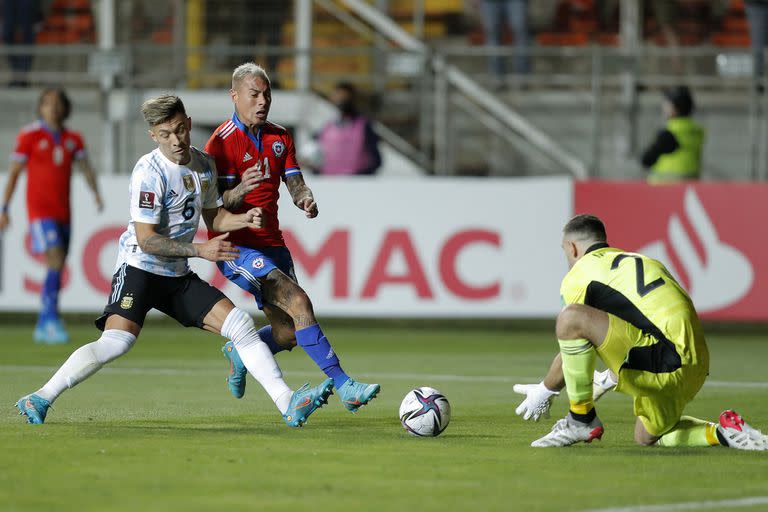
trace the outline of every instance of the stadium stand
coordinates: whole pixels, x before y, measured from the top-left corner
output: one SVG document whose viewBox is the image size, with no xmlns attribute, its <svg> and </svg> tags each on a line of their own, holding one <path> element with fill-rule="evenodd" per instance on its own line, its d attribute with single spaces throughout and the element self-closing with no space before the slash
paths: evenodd
<svg viewBox="0 0 768 512">
<path fill-rule="evenodd" d="M 95 39 L 95 25 L 90 0 L 54 0 L 43 22 L 42 27 L 36 38 L 37 44 L 66 44 L 93 43 Z"/>
</svg>

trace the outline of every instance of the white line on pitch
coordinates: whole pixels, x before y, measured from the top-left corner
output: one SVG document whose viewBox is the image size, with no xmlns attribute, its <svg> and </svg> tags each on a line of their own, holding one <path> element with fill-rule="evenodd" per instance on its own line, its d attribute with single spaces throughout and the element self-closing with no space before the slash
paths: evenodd
<svg viewBox="0 0 768 512">
<path fill-rule="evenodd" d="M 724 507 L 749 507 L 768 504 L 768 496 L 758 496 L 739 499 L 733 499 L 714 501 L 707 501 L 672 503 L 653 505 L 592 509 L 584 512 L 661 512 L 685 510 L 695 510 L 712 509 Z"/>
<path fill-rule="evenodd" d="M 473 376 L 450 374 L 398 373 L 380 372 L 361 372 L 359 376 L 388 380 L 425 380 L 455 382 L 484 383 L 516 383 L 535 382 L 531 377 L 509 376 Z M 178 368 L 124 367 L 106 367 L 99 371 L 115 374 L 166 375 L 194 375 L 220 373 L 225 370 L 214 369 L 210 367 Z M 742 381 L 726 381 L 710 380 L 705 383 L 706 387 L 721 388 L 751 388 L 768 389 L 768 382 Z M 19 365 L 0 365 L 0 371 L 11 371 L 15 372 L 32 371 L 45 371 L 54 372 L 58 368 L 53 366 Z M 318 371 L 286 371 L 285 374 L 291 376 L 310 377 L 318 375 Z"/>
</svg>

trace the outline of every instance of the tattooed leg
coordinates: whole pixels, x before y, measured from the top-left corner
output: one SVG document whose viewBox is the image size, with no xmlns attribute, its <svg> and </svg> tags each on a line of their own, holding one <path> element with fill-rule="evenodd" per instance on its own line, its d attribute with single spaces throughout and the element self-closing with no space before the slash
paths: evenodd
<svg viewBox="0 0 768 512">
<path fill-rule="evenodd" d="M 274 270 L 268 274 L 262 282 L 262 293 L 265 302 L 273 305 L 289 315 L 295 327 L 295 338 L 297 343 L 323 371 L 328 377 L 333 378 L 337 388 L 350 380 L 348 375 L 344 372 L 333 349 L 317 322 L 310 299 L 300 286 L 279 270 Z"/>
</svg>

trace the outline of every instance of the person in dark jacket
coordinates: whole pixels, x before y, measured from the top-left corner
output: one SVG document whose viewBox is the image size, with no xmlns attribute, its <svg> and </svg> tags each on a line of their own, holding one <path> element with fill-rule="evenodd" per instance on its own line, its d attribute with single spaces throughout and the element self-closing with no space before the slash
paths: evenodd
<svg viewBox="0 0 768 512">
<path fill-rule="evenodd" d="M 642 155 L 641 162 L 643 167 L 650 170 L 649 182 L 654 183 L 674 182 L 684 180 L 699 179 L 701 170 L 701 158 L 704 140 L 704 128 L 690 117 L 694 110 L 694 102 L 689 87 L 679 86 L 664 91 L 664 98 L 662 109 L 666 121 L 664 129 L 660 130 L 654 140 Z"/>
</svg>

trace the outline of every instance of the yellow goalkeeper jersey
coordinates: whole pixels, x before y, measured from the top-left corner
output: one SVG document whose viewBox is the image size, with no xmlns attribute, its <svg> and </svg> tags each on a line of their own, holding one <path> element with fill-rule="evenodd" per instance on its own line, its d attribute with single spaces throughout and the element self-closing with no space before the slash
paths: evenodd
<svg viewBox="0 0 768 512">
<path fill-rule="evenodd" d="M 690 298 L 661 262 L 640 254 L 628 252 L 602 244 L 595 244 L 574 265 L 564 278 L 561 285 L 561 295 L 564 304 L 584 304 L 614 315 L 641 330 L 644 335 L 642 346 L 632 350 L 624 367 L 639 369 L 656 373 L 671 372 L 683 365 L 697 365 L 701 356 L 708 364 L 708 357 L 701 324 Z"/>
</svg>

